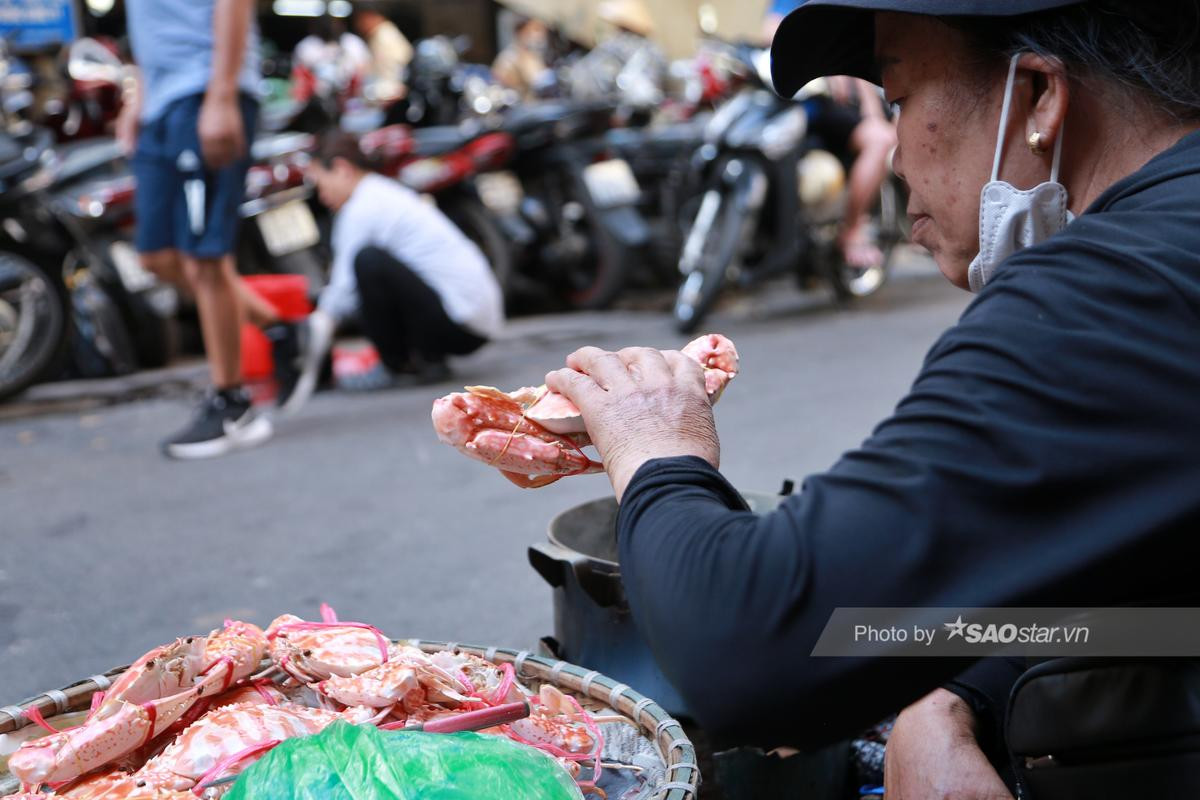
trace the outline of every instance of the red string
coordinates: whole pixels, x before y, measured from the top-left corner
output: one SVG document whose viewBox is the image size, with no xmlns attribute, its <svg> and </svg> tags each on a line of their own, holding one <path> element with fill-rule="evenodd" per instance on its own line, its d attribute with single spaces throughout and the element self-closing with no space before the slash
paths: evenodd
<svg viewBox="0 0 1200 800">
<path fill-rule="evenodd" d="M 193 792 L 199 796 L 202 795 L 204 785 L 213 779 L 220 776 L 225 770 L 250 756 L 266 751 L 279 744 L 282 740 L 272 739 L 252 745 L 219 761 L 209 770 L 200 777 L 193 788 Z"/>
<path fill-rule="evenodd" d="M 96 714 L 103 702 L 106 696 L 106 692 L 102 690 L 93 693 L 91 700 L 91 705 L 85 721 L 89 720 Z"/>
<path fill-rule="evenodd" d="M 36 725 L 51 733 L 58 733 L 58 730 L 47 723 L 38 707 L 34 706 L 22 711 L 22 715 Z"/>
</svg>

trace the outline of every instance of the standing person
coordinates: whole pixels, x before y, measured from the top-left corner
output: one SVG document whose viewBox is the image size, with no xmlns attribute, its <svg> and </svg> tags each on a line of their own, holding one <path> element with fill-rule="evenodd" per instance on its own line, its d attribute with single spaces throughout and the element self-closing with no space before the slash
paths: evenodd
<svg viewBox="0 0 1200 800">
<path fill-rule="evenodd" d="M 255 94 L 260 75 L 252 0 L 129 0 L 127 17 L 132 51 L 141 76 L 118 121 L 118 138 L 132 155 L 132 168 L 138 184 L 136 245 L 145 268 L 169 280 L 188 285 L 196 301 L 213 384 L 193 422 L 163 443 L 166 456 L 185 459 L 209 457 L 265 442 L 273 433 L 269 419 L 256 414 L 240 382 L 240 310 L 233 253 L 257 109 Z"/>
<path fill-rule="evenodd" d="M 404 72 L 414 55 L 413 47 L 397 26 L 375 8 L 365 7 L 355 11 L 353 22 L 357 32 L 367 43 L 371 60 L 371 83 L 374 98 L 381 102 L 393 101 L 405 95 Z"/>
<path fill-rule="evenodd" d="M 849 157 L 850 164 L 846 207 L 837 242 L 846 265 L 863 270 L 881 266 L 885 257 L 870 235 L 870 213 L 888 176 L 891 155 L 897 143 L 895 127 L 885 114 L 881 96 L 876 88 L 865 80 L 849 76 L 830 76 L 822 79 L 829 91 L 811 96 L 804 103 L 810 130 L 820 136 L 826 146 L 842 158 Z M 773 0 L 764 23 L 766 42 L 772 41 L 784 17 L 801 3 L 796 0 Z"/>
<path fill-rule="evenodd" d="M 503 85 L 520 93 L 523 99 L 532 99 L 536 97 L 538 88 L 546 83 L 548 69 L 546 58 L 549 48 L 549 30 L 543 22 L 535 18 L 519 17 L 514 25 L 512 41 L 499 53 L 492 66 L 493 76 Z"/>
<path fill-rule="evenodd" d="M 283 405 L 285 413 L 297 410 L 310 396 L 337 322 L 357 315 L 364 331 L 379 352 L 381 363 L 363 375 L 342 383 L 346 389 L 369 390 L 434 383 L 450 376 L 446 356 L 469 354 L 479 349 L 500 330 L 504 320 L 502 292 L 484 255 L 444 214 L 399 183 L 371 171 L 372 165 L 352 135 L 336 130 L 323 135 L 311 172 L 321 201 L 335 213 L 332 241 L 334 258 L 330 281 L 319 298 L 318 307 L 298 333 L 300 372 L 291 378 L 280 376 L 288 396 Z"/>
</svg>

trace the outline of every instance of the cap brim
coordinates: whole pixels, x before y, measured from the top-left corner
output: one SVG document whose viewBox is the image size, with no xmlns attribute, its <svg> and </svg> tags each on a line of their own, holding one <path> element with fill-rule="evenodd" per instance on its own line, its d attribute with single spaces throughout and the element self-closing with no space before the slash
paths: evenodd
<svg viewBox="0 0 1200 800">
<path fill-rule="evenodd" d="M 811 80 L 828 75 L 848 75 L 863 78 L 874 83 L 880 83 L 874 55 L 874 9 L 823 5 L 805 5 L 791 12 L 781 23 L 772 42 L 771 55 L 772 80 L 778 93 L 789 98 Z"/>
<path fill-rule="evenodd" d="M 828 75 L 851 75 L 879 84 L 881 79 L 874 55 L 874 15 L 878 10 L 937 16 L 982 16 L 1009 17 L 1077 4 L 1086 0 L 809 0 L 784 18 L 772 42 L 772 79 L 779 94 L 789 98 L 811 80 Z"/>
</svg>

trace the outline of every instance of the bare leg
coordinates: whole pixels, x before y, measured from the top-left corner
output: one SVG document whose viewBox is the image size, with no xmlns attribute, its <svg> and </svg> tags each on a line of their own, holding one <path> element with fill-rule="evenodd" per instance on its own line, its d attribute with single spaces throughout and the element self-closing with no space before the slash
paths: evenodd
<svg viewBox="0 0 1200 800">
<path fill-rule="evenodd" d="M 139 253 L 139 258 L 143 268 L 155 275 L 158 279 L 170 284 L 190 296 L 193 290 L 190 283 L 184 274 L 179 252 L 174 249 L 164 249 L 155 251 Z"/>
<path fill-rule="evenodd" d="M 184 270 L 193 289 L 198 309 L 202 333 L 213 382 L 217 389 L 225 389 L 239 385 L 241 381 L 240 325 L 242 315 L 236 287 L 240 280 L 234 271 L 233 258 L 228 256 L 218 259 L 201 259 L 185 256 L 183 260 Z"/>
<path fill-rule="evenodd" d="M 897 141 L 894 127 L 885 120 L 868 117 L 861 122 L 851 136 L 851 146 L 858 155 L 850 171 L 846 215 L 839 240 L 847 262 L 853 266 L 865 268 L 879 264 L 883 255 L 866 238 L 866 225 L 869 213 L 887 176 L 889 156 Z"/>
<path fill-rule="evenodd" d="M 243 310 L 249 322 L 261 328 L 278 323 L 280 319 L 276 309 L 269 302 L 253 291 L 247 283 L 239 277 L 235 282 L 235 290 Z"/>
</svg>

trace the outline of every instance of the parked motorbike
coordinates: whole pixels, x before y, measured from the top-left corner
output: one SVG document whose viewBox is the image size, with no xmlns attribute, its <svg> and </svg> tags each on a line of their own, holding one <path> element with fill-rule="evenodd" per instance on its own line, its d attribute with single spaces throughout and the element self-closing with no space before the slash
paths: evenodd
<svg viewBox="0 0 1200 800">
<path fill-rule="evenodd" d="M 482 191 L 485 201 L 506 223 L 520 251 L 517 270 L 544 285 L 571 308 L 596 309 L 609 306 L 625 285 L 631 266 L 638 261 L 650 238 L 649 228 L 636 207 L 642 193 L 628 162 L 611 154 L 600 135 L 609 129 L 613 107 L 607 103 L 554 102 L 513 109 L 505 118 L 502 128 L 517 143 L 514 158 L 492 182 L 504 181 L 505 191 Z M 491 195 L 503 196 L 503 202 L 488 200 Z"/>
<path fill-rule="evenodd" d="M 696 153 L 694 168 L 703 179 L 701 198 L 678 261 L 683 278 L 672 313 L 679 331 L 693 333 L 713 306 L 726 281 L 745 286 L 779 274 L 794 273 L 803 287 L 821 280 L 830 284 L 840 300 L 862 297 L 879 291 L 889 271 L 892 249 L 903 239 L 901 186 L 895 181 L 886 181 L 873 220 L 876 242 L 884 254 L 883 264 L 861 271 L 845 264 L 835 244 L 844 204 L 846 176 L 842 163 L 809 134 L 804 106 L 795 99 L 782 99 L 771 89 L 768 52 L 747 46 L 729 46 L 730 57 L 739 65 L 744 87 L 714 113 L 705 130 L 704 143 Z"/>
<path fill-rule="evenodd" d="M 139 367 L 162 366 L 172 354 L 175 293 L 143 271 L 122 227 L 131 217 L 134 186 L 113 140 L 95 139 L 54 148 L 50 131 L 32 126 L 25 134 L 11 131 L 0 134 L 0 357 L 0 400 L 58 371 L 87 378 L 127 373 Z"/>
<path fill-rule="evenodd" d="M 318 291 L 326 282 L 331 255 L 328 247 L 331 222 L 330 214 L 317 200 L 313 186 L 305 175 L 314 143 L 313 136 L 302 133 L 261 134 L 251 145 L 251 165 L 247 173 L 245 198 L 238 210 L 242 220 L 236 255 L 239 271 L 246 274 L 287 273 L 305 275 L 313 292 Z"/>
<path fill-rule="evenodd" d="M 656 284 L 673 286 L 677 283 L 679 254 L 695 213 L 701 186 L 693 169 L 693 155 L 702 144 L 706 125 L 710 114 L 704 113 L 685 121 L 642 127 L 616 128 L 605 135 L 605 144 L 612 153 L 628 162 L 641 190 L 637 206 L 650 228 L 650 270 L 648 274 Z"/>
</svg>

